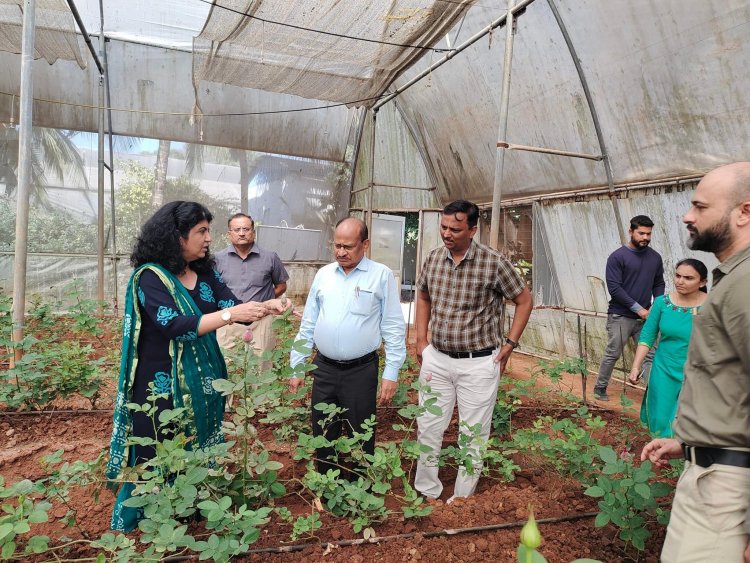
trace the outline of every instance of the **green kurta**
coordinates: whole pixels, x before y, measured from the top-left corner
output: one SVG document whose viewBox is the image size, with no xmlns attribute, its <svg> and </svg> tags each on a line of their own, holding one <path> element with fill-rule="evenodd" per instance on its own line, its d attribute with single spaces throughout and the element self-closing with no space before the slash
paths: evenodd
<svg viewBox="0 0 750 563">
<path fill-rule="evenodd" d="M 688 345 L 692 329 L 693 317 L 701 307 L 690 308 L 674 305 L 667 294 L 655 299 L 640 335 L 639 343 L 651 347 L 659 335 L 659 345 L 655 354 L 646 393 L 642 404 L 640 416 L 642 422 L 647 425 L 651 433 L 660 437 L 673 437 L 672 424 L 676 414 L 679 396 L 684 378 L 683 369 L 687 356 Z"/>
</svg>

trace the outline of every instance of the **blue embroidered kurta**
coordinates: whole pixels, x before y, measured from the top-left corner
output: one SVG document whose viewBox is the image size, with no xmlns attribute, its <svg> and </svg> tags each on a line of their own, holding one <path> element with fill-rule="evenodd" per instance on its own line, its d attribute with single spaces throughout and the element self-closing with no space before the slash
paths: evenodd
<svg viewBox="0 0 750 563">
<path fill-rule="evenodd" d="M 224 360 L 213 333 L 197 336 L 201 315 L 236 305 L 237 300 L 218 273 L 198 274 L 195 288 L 187 289 L 171 274 L 158 265 L 150 264 L 137 269 L 131 278 L 126 295 L 121 366 L 107 474 L 110 479 L 117 478 L 123 465 L 134 466 L 155 456 L 153 446 L 127 445 L 128 437 L 155 437 L 154 422 L 146 414 L 129 411 L 127 403 L 145 404 L 149 395 L 149 384 L 153 383 L 155 391 L 168 395 L 157 400 L 156 421 L 162 409 L 185 406 L 188 413 L 188 433 L 196 436 L 199 447 L 207 447 L 222 441 L 221 426 L 225 399 L 213 389 L 212 382 L 227 375 Z M 142 517 L 141 510 L 123 505 L 134 489 L 134 483 L 125 482 L 121 487 L 114 507 L 111 525 L 113 530 L 132 531 Z"/>
</svg>

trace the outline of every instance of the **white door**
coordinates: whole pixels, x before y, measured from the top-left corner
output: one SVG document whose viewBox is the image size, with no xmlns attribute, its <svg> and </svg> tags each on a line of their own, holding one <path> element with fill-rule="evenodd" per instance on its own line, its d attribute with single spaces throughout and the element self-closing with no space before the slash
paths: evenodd
<svg viewBox="0 0 750 563">
<path fill-rule="evenodd" d="M 402 277 L 404 237 L 405 229 L 405 217 L 375 213 L 372 220 L 372 233 L 370 233 L 371 259 L 386 265 L 393 271 L 399 290 Z"/>
</svg>

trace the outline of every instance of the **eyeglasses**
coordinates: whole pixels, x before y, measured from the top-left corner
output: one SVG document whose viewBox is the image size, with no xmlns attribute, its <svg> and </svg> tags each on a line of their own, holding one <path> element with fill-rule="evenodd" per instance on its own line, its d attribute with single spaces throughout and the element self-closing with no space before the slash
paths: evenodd
<svg viewBox="0 0 750 563">
<path fill-rule="evenodd" d="M 230 229 L 232 233 L 239 234 L 248 233 L 253 231 L 255 229 L 251 228 L 253 227 L 249 228 L 241 227 L 243 228 L 236 228 Z"/>
</svg>

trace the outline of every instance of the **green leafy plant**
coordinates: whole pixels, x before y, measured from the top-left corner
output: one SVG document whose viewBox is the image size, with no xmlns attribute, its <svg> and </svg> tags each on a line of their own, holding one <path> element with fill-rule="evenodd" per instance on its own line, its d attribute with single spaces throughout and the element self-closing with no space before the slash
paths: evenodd
<svg viewBox="0 0 750 563">
<path fill-rule="evenodd" d="M 670 485 L 654 480 L 656 476 L 652 469 L 651 461 L 646 461 L 638 466 L 633 465 L 632 454 L 624 450 L 619 456 L 610 446 L 601 446 L 599 450 L 599 457 L 604 463 L 601 474 L 596 480 L 596 484 L 586 489 L 585 494 L 592 497 L 601 499 L 598 504 L 600 511 L 595 520 L 595 526 L 601 527 L 611 522 L 620 529 L 619 536 L 626 544 L 631 544 L 639 551 L 645 550 L 645 541 L 651 535 L 646 525 L 649 520 L 653 520 L 665 526 L 669 519 L 669 511 L 662 508 L 657 500 L 671 493 L 673 489 Z"/>
<path fill-rule="evenodd" d="M 71 328 L 73 332 L 83 336 L 92 336 L 97 338 L 101 336 L 103 332 L 99 325 L 99 316 L 105 310 L 107 306 L 106 302 L 102 302 L 84 297 L 84 293 L 79 280 L 73 279 L 66 287 L 66 293 L 73 302 L 69 309 L 69 314 L 73 321 Z"/>
<path fill-rule="evenodd" d="M 35 499 L 35 496 L 40 496 L 44 491 L 44 487 L 29 480 L 22 480 L 6 488 L 4 484 L 4 479 L 0 475 L 0 497 L 3 501 L 0 517 L 0 558 L 7 560 L 11 559 L 17 552 L 18 547 L 17 543 L 21 536 L 30 532 L 31 525 L 48 521 L 48 511 L 53 507 L 48 501 Z M 46 550 L 49 540 L 48 536 L 32 536 L 25 541 L 24 554 L 40 553 Z"/>
<path fill-rule="evenodd" d="M 602 428 L 607 424 L 599 417 L 592 417 L 586 406 L 581 406 L 572 418 L 568 417 L 558 420 L 548 416 L 538 418 L 531 428 L 516 431 L 507 446 L 513 450 L 540 455 L 550 463 L 558 473 L 571 476 L 585 483 L 591 482 L 596 470 L 594 463 L 601 443 L 590 434 L 593 430 Z"/>
</svg>

